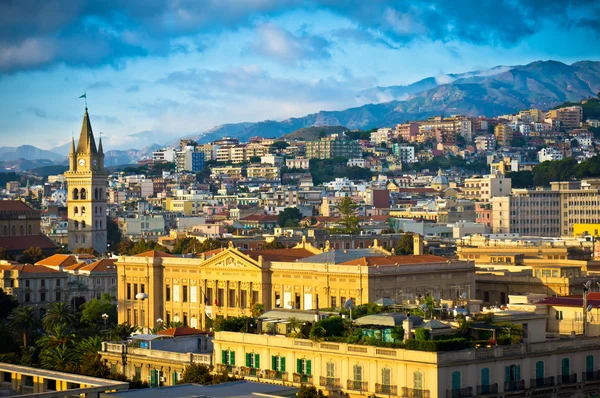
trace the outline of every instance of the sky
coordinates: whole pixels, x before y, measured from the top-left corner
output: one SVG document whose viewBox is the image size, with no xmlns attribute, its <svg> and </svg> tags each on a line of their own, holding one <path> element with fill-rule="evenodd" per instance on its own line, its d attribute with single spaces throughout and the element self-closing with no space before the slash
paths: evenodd
<svg viewBox="0 0 600 398">
<path fill-rule="evenodd" d="M 600 3 L 596 0 L 408 0 L 107 0 L 1 0 L 0 5 L 0 146 L 34 145 L 45 150 L 64 144 L 79 133 L 85 104 L 79 97 L 86 92 L 91 121 L 97 137 L 101 132 L 106 149 L 125 149 L 151 143 L 163 144 L 175 138 L 205 131 L 214 126 L 227 123 L 279 120 L 325 110 L 340 110 L 372 102 L 356 94 L 371 87 L 409 84 L 423 78 L 489 68 L 499 65 L 519 65 L 549 59 L 570 63 L 582 60 L 600 60 Z"/>
</svg>

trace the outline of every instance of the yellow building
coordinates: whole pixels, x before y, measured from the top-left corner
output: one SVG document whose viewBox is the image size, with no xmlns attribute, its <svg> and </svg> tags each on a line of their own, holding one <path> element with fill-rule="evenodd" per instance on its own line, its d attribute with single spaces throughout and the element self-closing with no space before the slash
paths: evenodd
<svg viewBox="0 0 600 398">
<path fill-rule="evenodd" d="M 188 216 L 194 216 L 199 215 L 203 213 L 202 208 L 207 202 L 202 200 L 187 199 L 165 198 L 164 203 L 164 210 L 178 213 L 182 213 Z"/>
<path fill-rule="evenodd" d="M 495 127 L 494 132 L 495 138 L 499 145 L 504 146 L 510 146 L 513 136 L 513 131 L 511 127 L 505 124 L 499 124 Z"/>
<path fill-rule="evenodd" d="M 593 237 L 599 237 L 600 228 L 600 224 L 596 223 L 594 224 L 590 224 L 575 223 L 573 226 L 573 236 L 580 237 L 584 237 L 588 236 Z"/>
<path fill-rule="evenodd" d="M 313 385 L 331 395 L 347 394 L 351 397 L 368 396 L 381 396 L 415 398 L 469 397 L 478 396 L 508 396 L 523 397 L 532 395 L 582 397 L 598 391 L 600 376 L 597 365 L 600 358 L 600 344 L 596 338 L 551 340 L 521 344 L 443 352 L 429 352 L 325 341 L 321 342 L 277 336 L 224 332 L 216 332 L 214 341 L 216 369 L 243 376 L 249 380 L 258 380 L 297 386 L 304 384 Z"/>
<path fill-rule="evenodd" d="M 92 248 L 101 254 L 107 252 L 106 207 L 106 189 L 108 175 L 104 168 L 104 156 L 101 138 L 97 148 L 95 141 L 88 112 L 86 107 L 79 139 L 76 147 L 73 138 L 69 158 L 69 170 L 64 173 L 70 191 L 68 201 L 68 224 L 69 250 L 73 251 L 78 248 Z"/>
<path fill-rule="evenodd" d="M 251 315 L 255 304 L 262 304 L 265 311 L 275 308 L 302 309 L 306 310 L 340 307 L 350 298 L 359 306 L 385 297 L 412 302 L 428 294 L 438 298 L 456 298 L 464 291 L 474 298 L 475 272 L 473 263 L 464 261 L 452 261 L 442 257 L 428 255 L 394 256 L 379 246 L 376 240 L 370 249 L 331 250 L 327 241 L 325 249 L 316 249 L 304 241 L 293 249 L 249 250 L 238 250 L 230 243 L 229 248 L 210 251 L 195 258 L 182 258 L 158 252 L 149 252 L 134 256 L 121 256 L 117 263 L 119 279 L 118 304 L 119 321 L 146 327 L 155 327 L 158 317 L 167 322 L 179 321 L 198 329 L 206 326 L 206 318 Z M 141 301 L 136 299 L 137 293 L 146 293 L 148 298 Z"/>
</svg>

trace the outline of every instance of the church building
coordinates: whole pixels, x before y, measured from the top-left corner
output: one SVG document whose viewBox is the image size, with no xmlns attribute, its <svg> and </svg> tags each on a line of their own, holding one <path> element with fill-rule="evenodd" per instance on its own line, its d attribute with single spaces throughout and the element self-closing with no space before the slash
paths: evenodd
<svg viewBox="0 0 600 398">
<path fill-rule="evenodd" d="M 79 139 L 76 148 L 74 138 L 69 156 L 70 162 L 69 170 L 64 174 L 68 184 L 69 195 L 68 200 L 68 247 L 71 252 L 79 248 L 92 248 L 100 254 L 105 253 L 107 249 L 106 208 L 106 188 L 108 175 L 104 167 L 104 156 L 101 137 L 97 148 L 90 121 L 87 107 L 86 107 Z"/>
</svg>

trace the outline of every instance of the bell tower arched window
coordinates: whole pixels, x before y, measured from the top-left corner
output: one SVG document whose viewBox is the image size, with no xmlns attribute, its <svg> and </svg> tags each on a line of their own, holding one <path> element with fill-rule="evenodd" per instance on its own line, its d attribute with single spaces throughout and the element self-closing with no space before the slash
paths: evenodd
<svg viewBox="0 0 600 398">
<path fill-rule="evenodd" d="M 76 188 L 74 188 L 72 192 L 72 199 L 77 200 L 79 199 L 79 190 Z"/>
<path fill-rule="evenodd" d="M 82 188 L 80 192 L 80 198 L 83 200 L 87 199 L 87 192 L 85 188 Z"/>
</svg>

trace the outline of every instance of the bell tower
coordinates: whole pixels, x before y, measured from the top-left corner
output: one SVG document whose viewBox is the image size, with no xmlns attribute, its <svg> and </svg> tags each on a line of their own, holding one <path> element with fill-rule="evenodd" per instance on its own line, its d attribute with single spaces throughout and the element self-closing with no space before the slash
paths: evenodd
<svg viewBox="0 0 600 398">
<path fill-rule="evenodd" d="M 68 185 L 68 247 L 70 251 L 80 248 L 92 248 L 100 254 L 107 252 L 106 207 L 106 191 L 108 175 L 104 167 L 104 156 L 101 137 L 97 148 L 93 133 L 87 107 L 86 107 L 77 147 L 73 137 L 69 158 L 69 170 L 64 174 Z"/>
</svg>

